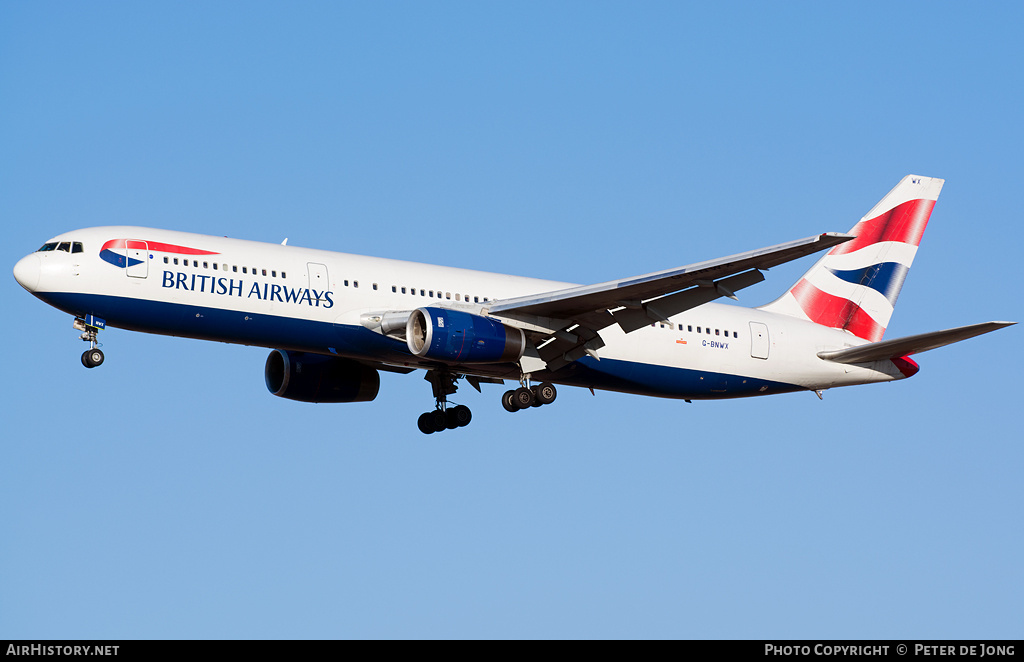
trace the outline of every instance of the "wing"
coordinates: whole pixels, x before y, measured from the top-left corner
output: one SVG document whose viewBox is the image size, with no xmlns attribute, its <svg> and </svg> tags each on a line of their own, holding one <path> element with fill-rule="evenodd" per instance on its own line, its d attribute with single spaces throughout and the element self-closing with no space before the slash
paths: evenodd
<svg viewBox="0 0 1024 662">
<path fill-rule="evenodd" d="M 629 278 L 528 296 L 495 301 L 482 312 L 527 332 L 537 349 L 524 357 L 523 369 L 528 372 L 542 368 L 556 370 L 588 354 L 596 356 L 596 350 L 605 345 L 597 332 L 615 323 L 627 333 L 724 296 L 736 299 L 734 292 L 764 280 L 760 271 L 803 257 L 853 239 L 851 234 L 825 233 L 803 239 L 717 259 Z"/>
</svg>

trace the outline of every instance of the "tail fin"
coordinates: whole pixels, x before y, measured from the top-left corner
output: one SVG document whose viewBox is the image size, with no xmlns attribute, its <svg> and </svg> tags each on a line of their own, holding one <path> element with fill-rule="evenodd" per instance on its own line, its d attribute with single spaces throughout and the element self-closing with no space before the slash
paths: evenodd
<svg viewBox="0 0 1024 662">
<path fill-rule="evenodd" d="M 821 325 L 846 330 L 858 337 L 873 342 L 880 341 L 890 320 L 899 293 L 914 258 L 932 210 L 944 183 L 942 179 L 907 175 L 848 232 L 858 238 L 833 248 L 781 297 L 761 309 L 809 320 Z"/>
</svg>

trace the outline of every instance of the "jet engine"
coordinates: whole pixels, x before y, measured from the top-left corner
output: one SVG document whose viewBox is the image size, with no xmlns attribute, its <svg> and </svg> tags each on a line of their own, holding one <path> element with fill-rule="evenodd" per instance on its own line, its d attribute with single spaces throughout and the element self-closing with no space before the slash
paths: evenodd
<svg viewBox="0 0 1024 662">
<path fill-rule="evenodd" d="M 455 363 L 494 363 L 517 362 L 523 355 L 525 348 L 525 334 L 521 329 L 513 328 L 488 318 L 460 311 L 428 307 L 415 309 L 410 315 L 406 328 L 407 345 L 411 353 L 421 357 Z"/>
<path fill-rule="evenodd" d="M 380 380 L 377 370 L 349 359 L 294 351 L 274 350 L 268 357 L 265 368 L 266 385 L 271 393 L 277 396 L 302 402 L 325 403 L 344 403 L 373 401 L 378 393 Z"/>
</svg>

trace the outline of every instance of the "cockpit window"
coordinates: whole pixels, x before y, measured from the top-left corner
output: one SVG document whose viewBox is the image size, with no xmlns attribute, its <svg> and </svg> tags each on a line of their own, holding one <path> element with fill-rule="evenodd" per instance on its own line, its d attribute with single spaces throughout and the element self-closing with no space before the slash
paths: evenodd
<svg viewBox="0 0 1024 662">
<path fill-rule="evenodd" d="M 72 253 L 80 253 L 84 251 L 82 242 L 72 242 Z"/>
<path fill-rule="evenodd" d="M 57 250 L 66 252 L 70 252 L 70 242 L 62 242 L 58 245 Z"/>
<path fill-rule="evenodd" d="M 50 242 L 52 243 L 47 243 L 42 246 L 37 252 L 46 252 L 55 250 L 59 244 L 56 242 Z"/>
</svg>

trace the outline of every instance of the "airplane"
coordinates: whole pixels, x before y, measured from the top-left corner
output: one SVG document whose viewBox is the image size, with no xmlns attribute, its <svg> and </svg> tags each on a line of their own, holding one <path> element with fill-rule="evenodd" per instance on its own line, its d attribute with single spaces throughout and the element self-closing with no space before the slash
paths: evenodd
<svg viewBox="0 0 1024 662">
<path fill-rule="evenodd" d="M 424 369 L 436 404 L 416 420 L 421 433 L 429 434 L 468 425 L 473 417 L 468 407 L 447 402 L 462 378 L 479 392 L 481 384 L 519 383 L 500 398 L 509 413 L 553 403 L 560 385 L 686 400 L 739 398 L 802 391 L 817 393 L 836 387 L 906 379 L 920 370 L 911 356 L 1014 324 L 994 321 L 883 341 L 883 336 L 944 180 L 908 174 L 847 233 L 828 233 L 680 267 L 588 286 L 290 246 L 142 227 L 92 227 L 58 235 L 15 264 L 14 275 L 19 284 L 42 301 L 75 317 L 73 325 L 89 345 L 81 363 L 91 369 L 105 362 L 97 334 L 107 327 L 271 348 L 265 367 L 265 382 L 271 394 L 301 402 L 344 403 L 371 401 L 378 395 L 381 371 L 405 374 Z M 714 302 L 764 280 L 763 270 L 824 250 L 829 251 L 778 299 L 755 309 Z"/>
</svg>

